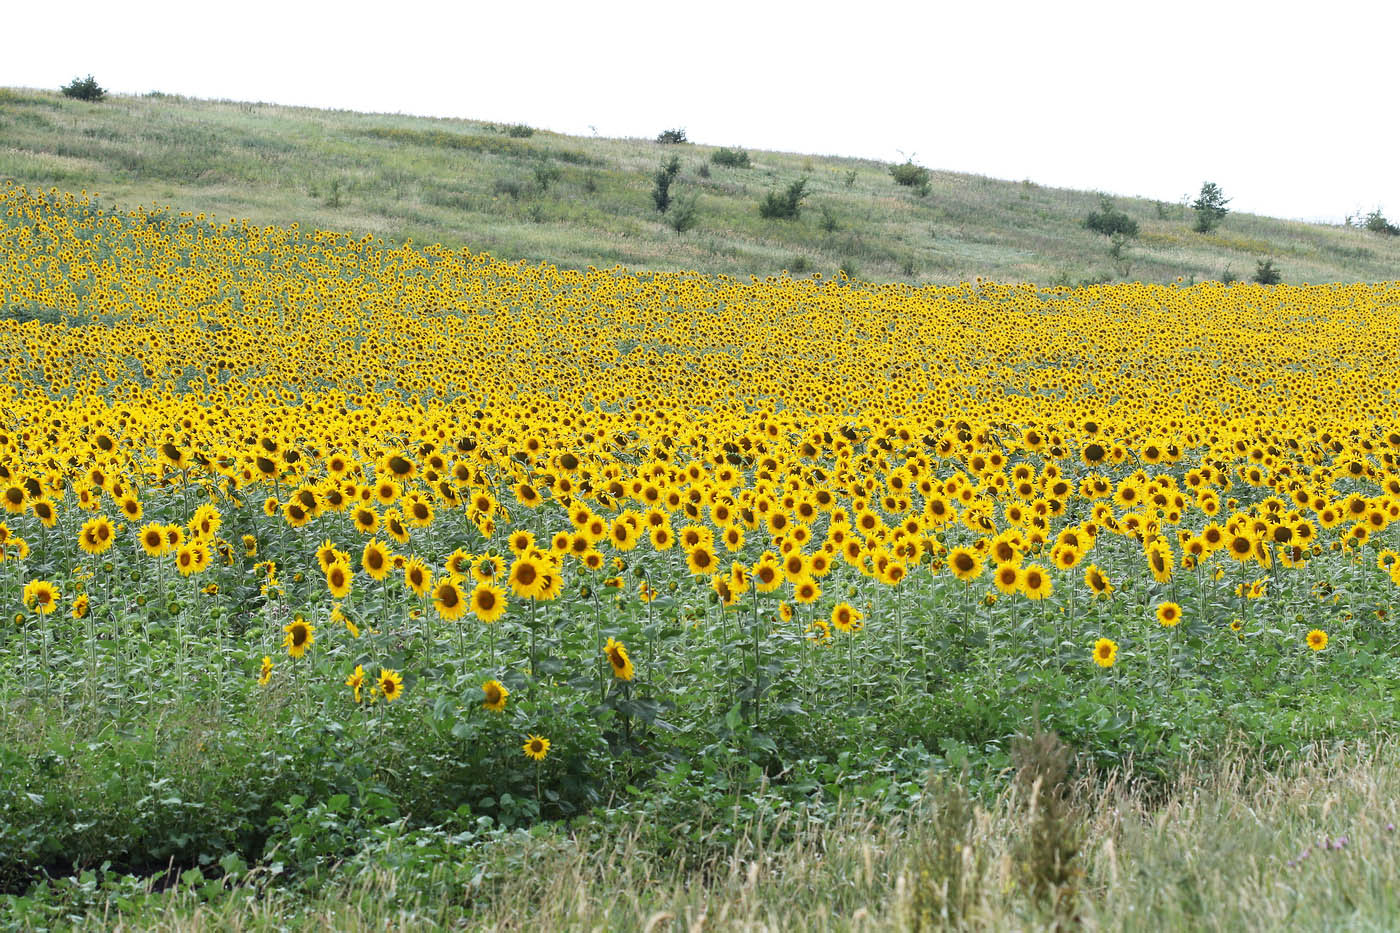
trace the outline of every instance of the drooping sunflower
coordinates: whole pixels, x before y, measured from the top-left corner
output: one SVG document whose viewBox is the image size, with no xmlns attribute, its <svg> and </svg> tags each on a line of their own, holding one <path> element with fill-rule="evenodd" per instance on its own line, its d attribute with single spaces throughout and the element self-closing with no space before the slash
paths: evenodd
<svg viewBox="0 0 1400 933">
<path fill-rule="evenodd" d="M 551 745 L 550 740 L 541 736 L 530 734 L 523 746 L 524 754 L 537 762 L 545 760 Z"/>
<path fill-rule="evenodd" d="M 274 664 L 269 656 L 263 656 L 258 681 L 259 686 L 266 686 L 270 680 Z"/>
<path fill-rule="evenodd" d="M 361 690 L 365 682 L 366 674 L 362 665 L 356 665 L 354 670 L 345 682 L 346 686 L 352 689 L 355 703 L 359 704 L 362 700 Z"/>
<path fill-rule="evenodd" d="M 625 681 L 631 681 L 634 676 L 634 668 L 623 643 L 609 637 L 604 648 L 604 653 L 607 657 L 611 666 L 615 678 Z"/>
<path fill-rule="evenodd" d="M 483 707 L 493 712 L 503 712 L 506 706 L 506 702 L 510 692 L 505 686 L 498 681 L 493 679 L 482 684 L 482 689 L 484 696 Z"/>
<path fill-rule="evenodd" d="M 470 601 L 471 611 L 484 623 L 491 623 L 497 621 L 504 613 L 506 609 L 506 595 L 505 590 L 488 581 L 478 582 L 472 592 Z"/>
<path fill-rule="evenodd" d="M 1115 642 L 1106 638 L 1100 638 L 1094 643 L 1093 658 L 1096 664 L 1104 668 L 1110 668 L 1115 664 L 1118 647 Z"/>
<path fill-rule="evenodd" d="M 315 627 L 299 615 L 293 621 L 284 627 L 285 635 L 282 646 L 286 648 L 291 657 L 297 659 L 301 658 L 309 647 L 315 643 Z"/>
<path fill-rule="evenodd" d="M 72 618 L 77 619 L 82 619 L 87 616 L 89 609 L 89 599 L 88 594 L 83 593 L 74 599 L 72 604 L 70 613 Z"/>
<path fill-rule="evenodd" d="M 1113 590 L 1113 586 L 1103 571 L 1094 564 L 1090 564 L 1086 569 L 1084 578 L 1086 584 L 1096 597 L 1111 594 Z"/>
</svg>

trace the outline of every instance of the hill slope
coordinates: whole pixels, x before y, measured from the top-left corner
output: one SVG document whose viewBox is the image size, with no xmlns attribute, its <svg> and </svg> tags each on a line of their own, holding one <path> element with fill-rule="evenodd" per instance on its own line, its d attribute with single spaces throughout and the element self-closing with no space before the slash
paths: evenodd
<svg viewBox="0 0 1400 933">
<path fill-rule="evenodd" d="M 935 171 L 926 197 L 893 183 L 886 163 L 864 160 L 753 151 L 748 169 L 712 164 L 713 147 L 566 136 L 476 122 L 195 100 L 156 94 L 88 104 L 45 91 L 0 89 L 0 177 L 32 187 L 98 191 L 109 204 L 159 204 L 226 217 L 404 238 L 572 267 L 624 265 L 641 270 L 690 269 L 734 275 L 847 271 L 865 279 L 945 283 L 975 278 L 1069 284 L 1083 281 L 1248 278 L 1263 257 L 1272 257 L 1288 282 L 1400 279 L 1400 240 L 1344 228 L 1232 213 L 1213 236 L 1193 233 L 1190 212 L 1181 206 L 1120 197 L 1116 202 L 1141 224 L 1141 237 L 1115 259 L 1107 240 L 1084 229 L 1081 220 L 1099 204 L 1097 194 Z M 681 160 L 673 194 L 696 198 L 698 224 L 684 235 L 673 232 L 651 202 L 652 177 L 663 159 Z M 756 208 L 763 196 L 805 176 L 810 192 L 798 221 L 764 220 Z"/>
</svg>

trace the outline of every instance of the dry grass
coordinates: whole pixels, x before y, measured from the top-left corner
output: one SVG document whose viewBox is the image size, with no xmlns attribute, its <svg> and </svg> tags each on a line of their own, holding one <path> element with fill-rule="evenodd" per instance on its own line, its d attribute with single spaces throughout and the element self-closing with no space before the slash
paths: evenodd
<svg viewBox="0 0 1400 933">
<path fill-rule="evenodd" d="M 712 146 L 662 146 L 646 140 L 574 138 L 543 132 L 518 140 L 485 123 L 186 99 L 172 96 L 116 97 L 97 105 L 62 98 L 57 92 L 0 89 L 0 176 L 31 187 L 96 190 L 123 206 L 158 204 L 263 223 L 291 224 L 447 245 L 572 267 L 624 265 L 641 270 L 691 269 L 735 275 L 770 275 L 785 269 L 831 274 L 844 267 L 867 279 L 946 283 L 976 278 L 1072 284 L 1084 281 L 1248 278 L 1259 259 L 1272 255 L 1289 283 L 1391 279 L 1400 263 L 1400 238 L 1233 213 L 1211 237 L 1192 233 L 1189 211 L 1124 197 L 1117 203 L 1142 224 L 1143 234 L 1120 261 L 1108 256 L 1108 241 L 1083 229 L 1082 220 L 1098 203 L 1097 194 L 935 171 L 927 198 L 894 184 L 884 163 L 757 151 L 748 170 L 708 164 Z M 683 164 L 675 193 L 698 193 L 699 227 L 678 237 L 650 204 L 651 176 L 662 158 L 675 154 Z M 756 211 L 761 196 L 805 175 L 811 192 L 800 221 L 763 221 Z M 536 167 L 557 167 L 560 176 L 542 192 L 534 182 Z M 836 216 L 839 228 L 828 232 L 819 225 L 823 206 Z"/>
<path fill-rule="evenodd" d="M 734 848 L 695 863 L 673 863 L 646 849 L 643 832 L 516 837 L 510 844 L 529 867 L 487 886 L 447 885 L 451 896 L 426 900 L 390 871 L 370 868 L 306 902 L 288 893 L 252 894 L 200 905 L 190 894 L 126 919 L 93 916 L 94 925 L 167 930 L 307 928 L 334 930 L 434 928 L 444 924 L 487 930 L 605 930 L 612 931 L 989 929 L 1197 930 L 1273 930 L 1394 929 L 1400 921 L 1400 856 L 1394 824 L 1400 820 L 1400 750 L 1391 739 L 1372 744 L 1322 750 L 1284 772 L 1251 773 L 1250 757 L 1238 751 L 1217 764 L 1197 763 L 1169 789 L 1140 784 L 1128 773 L 1081 777 L 1063 789 L 1075 812 L 1082 848 L 1049 897 L 1037 896 L 1025 870 L 1043 852 L 1043 784 L 1015 782 L 986 807 L 970 805 L 955 786 L 934 783 L 920 813 L 888 817 L 867 808 L 847 808 L 830 821 L 752 828 Z"/>
</svg>

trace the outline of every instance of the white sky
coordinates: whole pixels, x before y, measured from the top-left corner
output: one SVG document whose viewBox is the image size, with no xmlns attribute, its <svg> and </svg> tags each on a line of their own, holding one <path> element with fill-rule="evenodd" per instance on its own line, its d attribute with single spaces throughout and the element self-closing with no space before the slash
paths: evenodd
<svg viewBox="0 0 1400 933">
<path fill-rule="evenodd" d="M 685 127 L 692 142 L 900 160 L 909 154 L 930 167 L 1174 201 L 1212 179 L 1233 199 L 1232 210 L 1337 222 L 1348 212 L 1380 206 L 1400 216 L 1394 51 L 1400 3 L 1336 0 L 1326 3 L 1151 0 L 929 3 L 771 3 L 764 0 L 490 3 L 237 2 L 66 3 L 6 3 L 0 85 L 55 88 L 88 71 L 116 93 L 159 91 L 190 96 L 518 122 L 568 133 L 650 137 L 671 126 Z"/>
</svg>

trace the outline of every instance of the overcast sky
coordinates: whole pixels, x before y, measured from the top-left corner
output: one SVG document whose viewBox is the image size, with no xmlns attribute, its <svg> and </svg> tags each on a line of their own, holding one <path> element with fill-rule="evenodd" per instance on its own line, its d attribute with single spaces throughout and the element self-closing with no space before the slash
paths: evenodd
<svg viewBox="0 0 1400 933">
<path fill-rule="evenodd" d="M 1215 180 L 1241 211 L 1335 222 L 1358 208 L 1400 212 L 1395 46 L 1400 6 L 1390 2 L 1269 2 L 1118 0 L 1114 2 L 788 3 L 688 0 L 684 2 L 454 3 L 169 2 L 6 4 L 0 85 L 55 88 L 89 71 L 108 89 L 125 94 L 156 90 L 193 96 L 526 123 L 567 133 L 651 137 L 664 128 L 683 126 L 694 142 L 898 160 L 908 155 L 930 167 L 1174 201 Z"/>
</svg>

